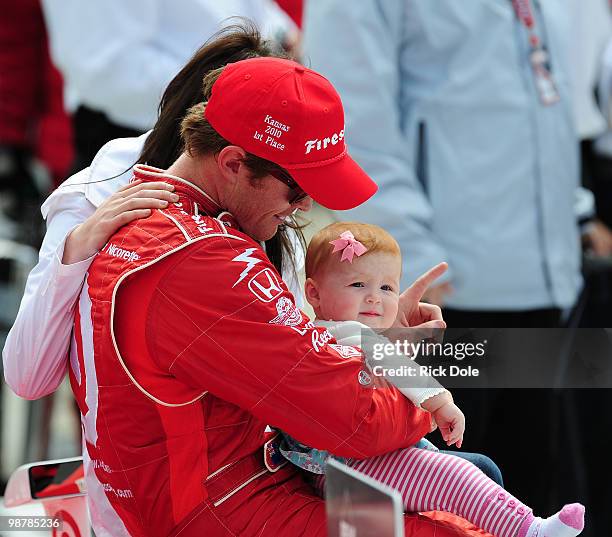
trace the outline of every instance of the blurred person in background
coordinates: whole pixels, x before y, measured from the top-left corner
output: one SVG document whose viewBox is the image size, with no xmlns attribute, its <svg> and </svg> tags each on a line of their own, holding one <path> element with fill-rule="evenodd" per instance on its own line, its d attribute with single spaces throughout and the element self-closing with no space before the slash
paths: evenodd
<svg viewBox="0 0 612 537">
<path fill-rule="evenodd" d="M 12 238 L 36 246 L 40 244 L 40 232 L 33 222 L 41 202 L 50 187 L 57 187 L 66 176 L 73 158 L 71 126 L 63 107 L 62 77 L 50 60 L 44 21 L 39 0 L 24 0 L 19 2 L 0 0 L 0 5 L 3 15 L 0 21 L 0 195 L 2 199 L 0 210 L 0 238 Z M 44 170 L 48 183 L 34 176 Z"/>
<path fill-rule="evenodd" d="M 572 0 L 569 6 L 574 27 L 573 46 L 569 48 L 572 79 L 573 107 L 576 126 L 581 145 L 582 183 L 595 193 L 594 204 L 586 215 L 594 217 L 585 221 L 582 228 L 585 245 L 589 252 L 598 257 L 612 257 L 612 204 L 608 198 L 612 197 L 612 190 L 605 191 L 603 184 L 612 182 L 612 167 L 610 163 L 611 148 L 608 121 L 608 105 L 612 88 L 612 70 L 609 65 L 612 54 L 612 12 L 609 0 Z M 610 149 L 606 156 L 606 148 Z"/>
<path fill-rule="evenodd" d="M 298 28 L 302 28 L 303 10 L 304 0 L 277 0 L 277 4 L 289 15 Z"/>
<path fill-rule="evenodd" d="M 574 207 L 579 180 L 579 147 L 572 116 L 568 54 L 572 32 L 570 14 L 554 0 L 482 0 L 470 2 L 415 0 L 365 0 L 348 6 L 339 0 L 315 0 L 305 5 L 304 36 L 305 61 L 328 77 L 339 90 L 346 107 L 347 142 L 354 157 L 380 185 L 380 191 L 364 205 L 351 212 L 348 217 L 382 226 L 398 240 L 404 253 L 403 279 L 410 281 L 425 268 L 445 260 L 450 264 L 447 278 L 428 295 L 431 301 L 445 306 L 444 315 L 449 327 L 559 327 L 562 311 L 573 307 L 582 284 L 578 225 Z M 551 450 L 546 442 L 553 417 L 543 414 L 531 419 L 533 407 L 549 408 L 553 402 L 548 392 L 512 390 L 510 405 L 508 395 L 498 390 L 457 390 L 457 401 L 463 405 L 470 430 L 464 445 L 484 452 L 498 462 L 508 486 L 519 491 L 541 509 L 552 507 L 554 485 L 533 475 L 555 475 L 547 465 Z M 563 438 L 549 439 L 560 458 L 565 454 Z M 520 434 L 510 440 L 507 423 L 520 424 Z"/>
<path fill-rule="evenodd" d="M 588 152 L 591 186 L 595 195 L 597 216 L 608 228 L 612 228 L 612 36 L 607 44 L 600 64 L 601 74 L 597 90 L 600 107 L 605 121 L 605 132 L 597 137 L 593 142 Z M 588 25 L 584 30 L 586 36 L 590 36 Z M 606 241 L 605 246 L 608 252 L 610 243 Z M 610 321 L 608 316 L 606 325 L 610 327 Z"/>
<path fill-rule="evenodd" d="M 225 19 L 236 16 L 247 17 L 255 22 L 265 36 L 289 47 L 298 40 L 297 27 L 283 10 L 272 0 L 233 0 L 220 2 L 212 0 L 190 0 L 178 2 L 171 0 L 95 0 L 84 2 L 80 0 L 42 0 L 45 18 L 48 27 L 52 57 L 65 79 L 66 105 L 72 116 L 76 148 L 75 172 L 89 165 L 102 145 L 111 139 L 138 136 L 151 128 L 155 122 L 157 107 L 164 88 L 203 42 L 220 29 Z"/>
<path fill-rule="evenodd" d="M 3 344 L 17 309 L 23 281 L 20 274 L 27 273 L 35 262 L 35 255 L 43 234 L 39 210 L 43 198 L 65 178 L 73 159 L 71 124 L 63 106 L 62 77 L 50 59 L 43 16 L 39 0 L 0 0 L 0 125 L 0 309 L 0 344 Z M 41 428 L 48 428 L 48 421 L 43 421 Z M 0 400 L 4 386 L 0 382 Z M 0 482 L 0 496 L 5 488 Z M 45 451 L 44 439 L 39 448 Z"/>
<path fill-rule="evenodd" d="M 573 211 L 574 195 L 578 182 L 578 149 L 571 113 L 565 33 L 570 25 L 568 14 L 547 2 L 492 0 L 463 4 L 445 1 L 435 3 L 419 0 L 365 1 L 346 11 L 337 0 L 306 3 L 305 58 L 336 81 L 347 103 L 347 125 L 355 125 L 348 140 L 363 164 L 381 183 L 380 193 L 353 214 L 381 224 L 392 232 L 407 251 L 403 279 L 410 281 L 426 267 L 446 259 L 451 267 L 433 302 L 444 304 L 450 322 L 464 326 L 501 320 L 498 325 L 558 326 L 560 309 L 573 306 L 580 286 L 578 231 Z M 534 53 L 542 62 L 537 75 L 530 65 Z M 528 7 L 524 17 L 516 15 L 521 5 Z"/>
<path fill-rule="evenodd" d="M 612 135 L 610 109 L 612 89 L 612 9 L 609 0 L 572 0 L 569 4 L 574 30 L 570 55 L 573 76 L 574 114 L 581 145 L 582 183 L 593 192 L 594 207 L 590 210 L 591 218 L 582 223 L 585 285 L 580 301 L 583 311 L 580 321 L 582 327 L 612 327 L 612 190 Z M 575 406 L 575 423 L 572 428 L 580 437 L 581 467 L 574 470 L 574 474 L 581 474 L 588 486 L 589 502 L 592 512 L 588 533 L 597 536 L 609 534 L 612 523 L 612 513 L 609 508 L 612 503 L 612 492 L 609 485 L 609 468 L 602 468 L 601 461 L 606 461 L 612 449 L 612 440 L 609 435 L 597 435 L 594 431 L 606 431 L 612 429 L 612 417 L 606 412 L 592 412 L 592 408 L 608 408 L 612 399 L 612 389 L 601 388 L 572 390 L 565 394 L 566 403 Z M 598 356 L 598 350 L 606 347 L 605 334 L 591 331 L 581 331 L 580 337 L 587 337 L 593 349 L 593 356 Z M 605 379 L 604 364 L 611 358 L 606 354 L 594 363 L 593 374 Z M 570 424 L 565 422 L 561 425 L 565 428 Z"/>
</svg>

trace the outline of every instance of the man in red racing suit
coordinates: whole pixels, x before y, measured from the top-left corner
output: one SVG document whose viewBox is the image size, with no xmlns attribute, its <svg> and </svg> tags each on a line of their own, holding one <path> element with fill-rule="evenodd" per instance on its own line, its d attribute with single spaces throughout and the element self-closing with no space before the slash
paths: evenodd
<svg viewBox="0 0 612 537">
<path fill-rule="evenodd" d="M 318 74 L 287 60 L 260 58 L 231 64 L 219 75 L 207 104 L 194 107 L 182 122 L 186 150 L 166 172 L 142 166 L 135 167 L 136 180 L 165 180 L 174 184 L 179 201 L 145 219 L 135 220 L 115 233 L 90 266 L 75 315 L 75 337 L 70 372 L 72 387 L 81 411 L 85 445 L 85 470 L 94 529 L 99 536 L 322 536 L 326 534 L 325 503 L 314 495 L 299 470 L 270 456 L 273 441 L 266 433 L 266 424 L 282 429 L 303 443 L 345 457 L 363 458 L 411 445 L 430 430 L 430 415 L 417 409 L 392 386 L 374 384 L 360 357 L 337 344 L 325 329 L 315 327 L 295 306 L 293 297 L 255 239 L 265 240 L 276 233 L 279 223 L 297 207 L 307 211 L 312 203 L 304 192 L 347 208 L 363 202 L 374 193 L 373 183 L 345 153 L 342 104 L 330 83 Z M 406 517 L 407 535 L 415 537 L 462 535 L 457 527 L 412 515 Z M 256 184 L 247 151 L 267 167 Z M 333 176 L 336 194 L 320 181 L 324 171 Z M 321 139 L 314 136 L 324 128 L 336 133 Z M 270 130 L 269 140 L 248 129 Z M 289 169 L 293 177 L 279 176 Z M 220 210 L 225 205 L 235 216 Z"/>
<path fill-rule="evenodd" d="M 276 306 L 282 298 L 294 299 L 258 244 L 238 230 L 227 212 L 216 219 L 197 213 L 212 208 L 209 200 L 194 186 L 141 167 L 135 170 L 135 178 L 173 182 L 181 200 L 167 209 L 119 230 L 91 265 L 77 314 L 78 368 L 71 367 L 71 380 L 83 417 L 87 448 L 97 480 L 101 483 L 111 505 L 130 535 L 227 535 L 322 536 L 326 534 L 324 501 L 316 497 L 294 467 L 266 468 L 263 455 L 266 424 L 276 425 L 307 444 L 347 457 L 365 457 L 411 445 L 430 430 L 429 414 L 419 411 L 392 386 L 374 390 L 360 358 L 343 358 L 327 331 L 313 326 L 297 308 L 286 324 L 271 322 L 280 316 Z M 453 535 L 451 527 L 413 516 L 407 518 L 408 535 Z M 90 404 L 86 393 L 97 385 L 97 400 Z"/>
</svg>

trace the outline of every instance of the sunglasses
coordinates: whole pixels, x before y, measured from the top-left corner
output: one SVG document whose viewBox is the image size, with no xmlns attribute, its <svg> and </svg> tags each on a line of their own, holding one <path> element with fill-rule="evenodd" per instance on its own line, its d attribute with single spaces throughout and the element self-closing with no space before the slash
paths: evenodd
<svg viewBox="0 0 612 537">
<path fill-rule="evenodd" d="M 289 197 L 289 204 L 293 205 L 298 203 L 305 199 L 308 195 L 288 173 L 282 170 L 274 170 L 269 172 L 269 174 L 276 179 L 288 186 L 290 190 Z"/>
</svg>

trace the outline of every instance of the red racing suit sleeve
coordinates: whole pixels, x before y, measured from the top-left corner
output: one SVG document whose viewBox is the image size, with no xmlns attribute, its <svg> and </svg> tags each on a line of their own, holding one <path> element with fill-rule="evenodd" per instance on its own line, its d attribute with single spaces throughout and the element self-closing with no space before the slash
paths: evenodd
<svg viewBox="0 0 612 537">
<path fill-rule="evenodd" d="M 185 384 L 201 389 L 242 408 L 272 426 L 280 428 L 307 445 L 341 456 L 364 458 L 414 444 L 430 430 L 430 414 L 418 409 L 392 385 L 371 378 L 358 348 L 339 346 L 326 329 L 314 326 L 295 305 L 293 297 L 259 245 L 241 238 L 215 237 L 205 239 L 173 254 L 148 306 L 146 336 L 150 354 L 160 367 Z"/>
</svg>

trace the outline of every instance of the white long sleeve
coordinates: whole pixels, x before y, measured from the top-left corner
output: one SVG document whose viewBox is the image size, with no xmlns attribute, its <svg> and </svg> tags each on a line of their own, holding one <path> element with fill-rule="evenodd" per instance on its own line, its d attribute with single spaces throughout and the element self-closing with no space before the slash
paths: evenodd
<svg viewBox="0 0 612 537">
<path fill-rule="evenodd" d="M 55 208 L 54 214 L 49 215 L 48 227 L 39 255 L 39 261 L 28 277 L 24 294 L 15 322 L 8 335 L 3 352 L 4 373 L 6 382 L 17 395 L 31 400 L 52 393 L 60 384 L 66 371 L 68 349 L 73 320 L 72 315 L 76 298 L 79 293 L 87 270 L 93 258 L 70 265 L 63 265 L 61 261 L 66 238 L 71 231 L 93 213 L 95 208 L 82 193 L 73 192 L 63 196 Z"/>
<path fill-rule="evenodd" d="M 60 384 L 66 371 L 68 350 L 73 323 L 72 313 L 86 274 L 93 257 L 71 265 L 62 265 L 62 260 L 65 240 L 73 229 L 92 215 L 98 205 L 118 188 L 128 182 L 131 176 L 131 167 L 136 161 L 146 138 L 145 134 L 137 138 L 114 140 L 105 145 L 96 156 L 91 166 L 77 173 L 66 181 L 47 199 L 42 208 L 43 217 L 47 219 L 47 229 L 39 254 L 39 262 L 29 274 L 20 307 L 14 323 L 7 337 L 2 354 L 5 380 L 16 394 L 27 399 L 35 399 L 53 392 Z M 109 181 L 104 180 L 122 172 L 126 172 Z"/>
<path fill-rule="evenodd" d="M 382 357 L 373 359 L 368 356 L 365 362 L 370 366 L 374 365 L 386 368 L 395 368 L 402 366 L 414 370 L 416 375 L 399 377 L 385 376 L 386 380 L 397 387 L 402 394 L 406 397 L 416 406 L 420 408 L 424 401 L 447 390 L 439 384 L 436 379 L 424 373 L 419 369 L 419 365 L 404 355 L 394 354 L 390 355 L 385 353 Z M 356 321 L 327 321 L 315 320 L 316 325 L 326 327 L 339 344 L 361 348 L 365 353 L 367 349 L 374 349 L 376 345 L 387 345 L 391 342 L 386 338 L 365 325 Z"/>
</svg>

